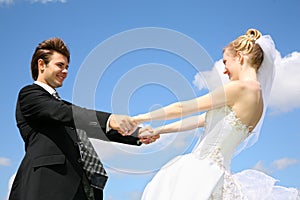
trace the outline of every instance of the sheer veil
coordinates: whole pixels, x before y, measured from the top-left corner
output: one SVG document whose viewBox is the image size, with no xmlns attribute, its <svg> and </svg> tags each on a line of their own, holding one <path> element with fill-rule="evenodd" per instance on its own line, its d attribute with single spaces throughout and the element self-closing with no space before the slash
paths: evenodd
<svg viewBox="0 0 300 200">
<path fill-rule="evenodd" d="M 257 39 L 255 43 L 259 45 L 262 49 L 264 54 L 262 55 L 264 56 L 263 61 L 258 71 L 258 79 L 261 85 L 264 104 L 264 110 L 260 120 L 252 132 L 252 134 L 247 138 L 246 138 L 244 142 L 240 144 L 235 153 L 235 155 L 239 154 L 240 152 L 256 143 L 258 139 L 262 126 L 266 112 L 269 100 L 275 74 L 275 65 L 276 51 L 274 43 L 270 35 L 265 35 Z"/>
</svg>

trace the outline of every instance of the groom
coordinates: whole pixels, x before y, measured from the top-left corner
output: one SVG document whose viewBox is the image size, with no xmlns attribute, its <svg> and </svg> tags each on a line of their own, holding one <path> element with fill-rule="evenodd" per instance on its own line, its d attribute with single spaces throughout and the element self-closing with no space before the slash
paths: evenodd
<svg viewBox="0 0 300 200">
<path fill-rule="evenodd" d="M 21 163 L 14 181 L 9 198 L 11 200 L 72 200 L 103 199 L 103 190 L 107 179 L 107 175 L 102 164 L 90 143 L 86 135 L 92 135 L 103 140 L 118 142 L 133 145 L 149 144 L 159 138 L 155 137 L 146 139 L 137 137 L 139 130 L 138 128 L 130 137 L 126 135 L 136 129 L 136 122 L 126 115 L 117 115 L 99 111 L 91 110 L 79 107 L 61 99 L 55 89 L 62 86 L 63 82 L 67 76 L 70 58 L 69 50 L 62 40 L 58 38 L 51 38 L 40 43 L 36 48 L 31 61 L 31 72 L 34 80 L 34 84 L 26 86 L 19 92 L 16 110 L 16 119 L 19 130 L 25 145 L 26 154 Z"/>
</svg>

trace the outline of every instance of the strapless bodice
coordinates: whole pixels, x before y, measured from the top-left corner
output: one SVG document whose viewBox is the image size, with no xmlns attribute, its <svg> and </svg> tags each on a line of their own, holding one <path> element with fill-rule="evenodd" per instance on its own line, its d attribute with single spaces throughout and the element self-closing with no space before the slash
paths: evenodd
<svg viewBox="0 0 300 200">
<path fill-rule="evenodd" d="M 206 117 L 205 125 L 203 133 L 202 138 L 198 144 L 194 148 L 193 152 L 197 157 L 201 159 L 205 158 L 209 158 L 216 162 L 221 166 L 229 170 L 231 160 L 237 146 L 249 136 L 250 132 L 248 127 L 242 123 L 240 119 L 236 115 L 234 111 L 228 106 L 223 106 L 223 107 L 216 109 L 211 110 L 207 112 Z"/>
</svg>

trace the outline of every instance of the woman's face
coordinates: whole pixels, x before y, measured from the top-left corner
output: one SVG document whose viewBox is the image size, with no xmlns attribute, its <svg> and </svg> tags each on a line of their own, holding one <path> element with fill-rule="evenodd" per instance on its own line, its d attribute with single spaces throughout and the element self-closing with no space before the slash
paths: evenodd
<svg viewBox="0 0 300 200">
<path fill-rule="evenodd" d="M 226 48 L 223 54 L 223 62 L 225 66 L 224 72 L 223 73 L 228 75 L 230 80 L 238 80 L 238 77 L 240 66 L 239 67 L 240 64 L 237 56 L 233 56 Z"/>
</svg>

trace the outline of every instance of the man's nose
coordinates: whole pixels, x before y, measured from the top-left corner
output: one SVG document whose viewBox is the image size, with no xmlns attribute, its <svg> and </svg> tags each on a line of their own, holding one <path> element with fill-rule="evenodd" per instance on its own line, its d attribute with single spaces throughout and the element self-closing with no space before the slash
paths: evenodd
<svg viewBox="0 0 300 200">
<path fill-rule="evenodd" d="M 65 68 L 61 71 L 64 73 L 68 73 L 68 69 L 66 68 Z"/>
</svg>

